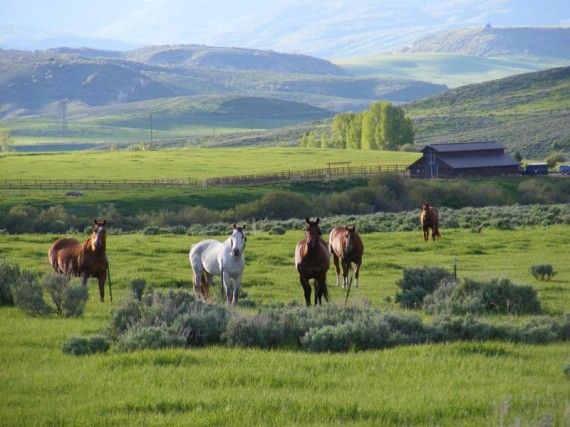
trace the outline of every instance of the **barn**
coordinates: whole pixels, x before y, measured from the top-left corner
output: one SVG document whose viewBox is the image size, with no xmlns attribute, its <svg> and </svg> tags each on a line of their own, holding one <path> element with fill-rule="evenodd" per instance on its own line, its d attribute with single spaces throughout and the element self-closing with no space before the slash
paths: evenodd
<svg viewBox="0 0 570 427">
<path fill-rule="evenodd" d="M 506 148 L 503 144 L 496 142 L 471 142 L 467 143 L 451 143 L 426 145 L 422 150 L 423 156 L 408 167 L 412 178 L 455 178 L 473 176 L 488 176 L 512 174 L 517 174 L 520 163 L 505 152 Z"/>
</svg>

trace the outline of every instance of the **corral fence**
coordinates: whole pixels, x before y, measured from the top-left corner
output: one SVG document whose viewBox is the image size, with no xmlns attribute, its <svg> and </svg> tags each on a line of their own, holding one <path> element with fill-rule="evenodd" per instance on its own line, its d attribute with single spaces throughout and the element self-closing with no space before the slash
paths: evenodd
<svg viewBox="0 0 570 427">
<path fill-rule="evenodd" d="M 349 177 L 367 177 L 386 172 L 393 172 L 403 174 L 408 174 L 407 165 L 399 165 L 353 166 L 348 165 L 341 167 L 334 167 L 330 164 L 327 168 L 259 174 L 216 177 L 202 179 L 192 178 L 158 179 L 151 180 L 121 179 L 72 180 L 66 179 L 6 179 L 0 180 L 0 190 L 58 190 L 70 192 L 69 196 L 80 195 L 80 191 L 91 190 L 155 189 L 165 188 L 212 187 L 238 185 L 248 185 L 282 181 L 322 180 Z"/>
</svg>

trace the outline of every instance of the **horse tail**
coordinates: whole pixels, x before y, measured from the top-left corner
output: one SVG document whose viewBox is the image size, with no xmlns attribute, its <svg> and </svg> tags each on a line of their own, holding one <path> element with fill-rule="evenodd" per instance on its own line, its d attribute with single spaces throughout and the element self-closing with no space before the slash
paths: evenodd
<svg viewBox="0 0 570 427">
<path fill-rule="evenodd" d="M 324 301 L 329 302 L 328 294 L 328 290 L 326 281 L 324 281 L 321 288 L 322 296 L 326 300 Z"/>
</svg>

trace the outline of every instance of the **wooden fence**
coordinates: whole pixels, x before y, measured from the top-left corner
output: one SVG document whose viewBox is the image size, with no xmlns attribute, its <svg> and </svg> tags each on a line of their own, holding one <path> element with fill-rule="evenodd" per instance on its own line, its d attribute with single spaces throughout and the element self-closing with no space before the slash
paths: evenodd
<svg viewBox="0 0 570 427">
<path fill-rule="evenodd" d="M 138 180 L 119 179 L 101 180 L 65 180 L 51 179 L 47 180 L 31 179 L 8 179 L 0 180 L 0 190 L 58 190 L 72 192 L 79 192 L 87 190 L 159 189 L 164 188 L 212 187 L 234 185 L 248 185 L 280 181 L 318 180 L 348 177 L 363 177 L 376 175 L 383 172 L 394 172 L 404 174 L 408 174 L 407 165 L 379 165 L 377 166 L 356 166 L 334 167 L 296 171 L 285 171 L 272 173 L 206 178 L 207 179 L 186 178 L 172 179 Z"/>
</svg>

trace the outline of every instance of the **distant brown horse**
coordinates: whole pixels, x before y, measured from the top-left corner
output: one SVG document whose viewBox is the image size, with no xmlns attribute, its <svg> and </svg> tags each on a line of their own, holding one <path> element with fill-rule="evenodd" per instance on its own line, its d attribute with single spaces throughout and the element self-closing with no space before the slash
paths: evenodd
<svg viewBox="0 0 570 427">
<path fill-rule="evenodd" d="M 432 238 L 435 242 L 436 239 L 441 237 L 438 226 L 439 218 L 439 214 L 437 209 L 429 206 L 431 205 L 427 201 L 423 205 L 422 211 L 420 217 L 420 223 L 422 227 L 425 241 L 429 241 L 429 228 L 433 229 L 432 230 Z"/>
<path fill-rule="evenodd" d="M 327 244 L 321 237 L 322 233 L 319 226 L 320 220 L 312 221 L 307 216 L 306 220 L 307 226 L 305 230 L 306 237 L 296 245 L 295 254 L 295 265 L 299 275 L 301 284 L 304 290 L 304 294 L 307 306 L 311 306 L 311 288 L 309 280 L 314 278 L 315 298 L 315 305 L 321 305 L 323 296 L 328 302 L 328 294 L 326 282 L 326 275 L 330 265 L 330 258 Z"/>
<path fill-rule="evenodd" d="M 343 272 L 343 279 L 344 288 L 348 288 L 349 284 L 348 275 L 349 270 L 354 262 L 354 269 L 355 287 L 358 288 L 359 271 L 362 261 L 362 256 L 364 251 L 364 247 L 361 239 L 354 226 L 350 227 L 346 226 L 337 226 L 331 231 L 329 237 L 329 251 L 331 252 L 337 275 L 337 286 L 340 286 L 340 274 L 339 259 Z"/>
<path fill-rule="evenodd" d="M 104 302 L 104 286 L 107 275 L 106 240 L 106 219 L 99 223 L 95 218 L 93 231 L 90 238 L 82 243 L 78 240 L 70 237 L 66 238 L 61 238 L 54 242 L 48 252 L 50 265 L 56 274 L 61 274 L 71 277 L 71 276 L 80 277 L 82 285 L 86 285 L 88 278 L 93 277 L 98 279 L 98 283 L 101 302 Z"/>
</svg>

